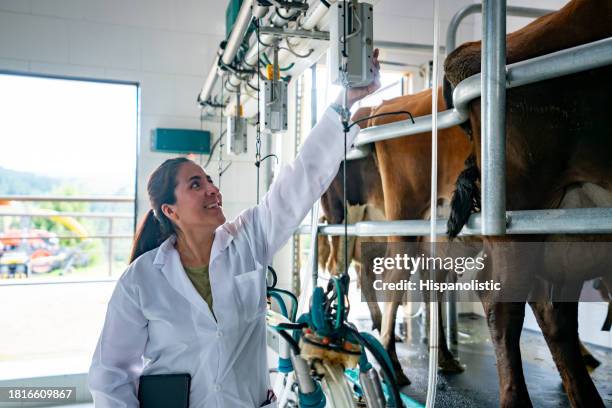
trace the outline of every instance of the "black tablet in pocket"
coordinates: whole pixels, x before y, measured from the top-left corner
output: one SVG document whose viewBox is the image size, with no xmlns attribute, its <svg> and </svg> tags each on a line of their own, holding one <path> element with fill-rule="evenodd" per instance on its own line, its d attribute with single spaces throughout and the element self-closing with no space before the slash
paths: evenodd
<svg viewBox="0 0 612 408">
<path fill-rule="evenodd" d="M 140 404 L 140 408 L 189 408 L 189 397 L 191 377 L 189 373 L 183 374 L 170 374 L 144 375 L 140 377 L 138 397 Z"/>
</svg>

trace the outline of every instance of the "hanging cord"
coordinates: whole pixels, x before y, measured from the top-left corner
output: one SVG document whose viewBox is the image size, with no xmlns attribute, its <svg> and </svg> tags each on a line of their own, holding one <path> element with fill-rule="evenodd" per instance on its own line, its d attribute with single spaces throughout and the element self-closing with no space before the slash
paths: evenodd
<svg viewBox="0 0 612 408">
<path fill-rule="evenodd" d="M 261 75 L 257 75 L 257 110 L 256 133 L 256 143 L 255 166 L 257 167 L 256 180 L 256 204 L 259 204 L 260 198 L 260 180 L 261 166 L 262 162 L 271 157 L 275 157 L 278 164 L 278 157 L 274 154 L 269 154 L 261 158 L 261 116 L 260 105 Z M 278 61 L 277 58 L 277 50 L 276 47 L 274 53 L 273 78 L 271 90 L 273 90 L 274 86 L 274 81 L 277 74 Z M 260 47 L 261 41 L 258 41 L 257 46 L 257 66 L 259 67 L 262 63 L 261 58 Z M 259 32 L 260 24 L 259 19 L 255 19 L 254 21 L 256 29 L 256 36 L 259 40 Z M 277 47 L 276 43 L 272 46 Z"/>
<path fill-rule="evenodd" d="M 347 39 L 348 12 L 349 2 L 344 2 L 343 26 L 342 43 L 342 52 L 341 67 L 343 74 L 343 110 L 342 118 L 344 142 L 343 178 L 343 213 L 344 234 L 343 238 L 344 250 L 344 268 L 343 275 L 348 277 L 349 262 L 348 255 L 348 216 L 346 162 L 347 164 L 347 144 L 349 127 L 348 98 L 349 83 L 348 80 L 348 58 L 346 41 Z"/>
<path fill-rule="evenodd" d="M 223 156 L 222 154 L 224 145 L 223 140 L 223 129 L 224 109 L 220 109 L 220 124 L 218 145 L 219 151 L 218 170 L 217 168 L 218 174 L 218 183 L 217 187 L 221 189 L 221 180 L 223 172 L 224 172 L 223 167 Z M 221 88 L 221 98 L 222 104 L 224 101 L 224 85 Z M 221 80 L 222 84 L 223 83 L 225 75 L 223 73 Z"/>
<path fill-rule="evenodd" d="M 261 145 L 260 112 L 260 105 L 261 75 L 257 75 L 257 111 L 256 134 L 256 143 L 255 166 L 257 167 L 256 186 L 256 204 L 259 204 L 260 196 L 260 183 Z M 258 17 L 255 21 L 257 44 L 257 66 L 259 72 L 259 67 L 261 62 L 260 51 L 260 44 L 262 44 L 260 38 L 259 31 L 260 25 Z"/>
</svg>

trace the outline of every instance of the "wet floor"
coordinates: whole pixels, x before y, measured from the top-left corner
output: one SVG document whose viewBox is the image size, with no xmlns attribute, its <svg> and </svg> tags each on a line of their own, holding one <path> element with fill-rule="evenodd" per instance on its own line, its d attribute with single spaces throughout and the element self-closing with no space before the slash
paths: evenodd
<svg viewBox="0 0 612 408">
<path fill-rule="evenodd" d="M 458 349 L 459 360 L 466 366 L 465 372 L 460 374 L 440 375 L 435 407 L 467 407 L 474 408 L 499 406 L 499 391 L 494 354 L 485 321 L 481 316 L 468 315 L 459 317 L 460 335 Z M 560 378 L 542 335 L 525 329 L 522 334 L 521 345 L 524 371 L 533 407 L 569 407 L 569 401 L 563 390 Z M 405 372 L 413 384 L 403 387 L 401 391 L 424 404 L 427 388 L 427 346 L 421 341 L 424 325 L 420 318 L 414 318 L 407 326 L 407 342 L 397 344 L 398 355 Z M 595 346 L 587 345 L 589 349 L 602 364 L 591 375 L 606 407 L 612 407 L 612 350 Z"/>
</svg>

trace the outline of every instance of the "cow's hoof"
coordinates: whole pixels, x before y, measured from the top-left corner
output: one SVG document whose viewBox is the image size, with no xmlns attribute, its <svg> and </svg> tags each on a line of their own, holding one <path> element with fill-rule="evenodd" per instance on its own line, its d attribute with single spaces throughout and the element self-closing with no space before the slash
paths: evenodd
<svg viewBox="0 0 612 408">
<path fill-rule="evenodd" d="M 601 365 L 601 362 L 595 358 L 592 354 L 586 354 L 582 356 L 584 362 L 586 366 L 588 371 L 590 372 L 594 370 Z"/>
<path fill-rule="evenodd" d="M 461 364 L 458 360 L 453 357 L 448 357 L 444 358 L 440 358 L 438 364 L 439 371 L 442 373 L 447 374 L 461 373 L 465 371 L 465 365 Z"/>
<path fill-rule="evenodd" d="M 395 372 L 398 385 L 400 387 L 406 386 L 411 384 L 411 382 L 408 377 L 404 374 L 402 370 L 397 371 L 399 372 Z"/>
</svg>

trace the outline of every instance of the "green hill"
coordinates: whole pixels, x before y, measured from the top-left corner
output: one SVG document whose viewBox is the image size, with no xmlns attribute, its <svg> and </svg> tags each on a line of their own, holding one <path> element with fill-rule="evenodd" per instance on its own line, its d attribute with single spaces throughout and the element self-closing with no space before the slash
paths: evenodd
<svg viewBox="0 0 612 408">
<path fill-rule="evenodd" d="M 11 170 L 0 167 L 0 195 L 40 195 L 51 194 L 51 192 L 62 184 L 62 179 L 48 177 L 33 173 Z"/>
</svg>

